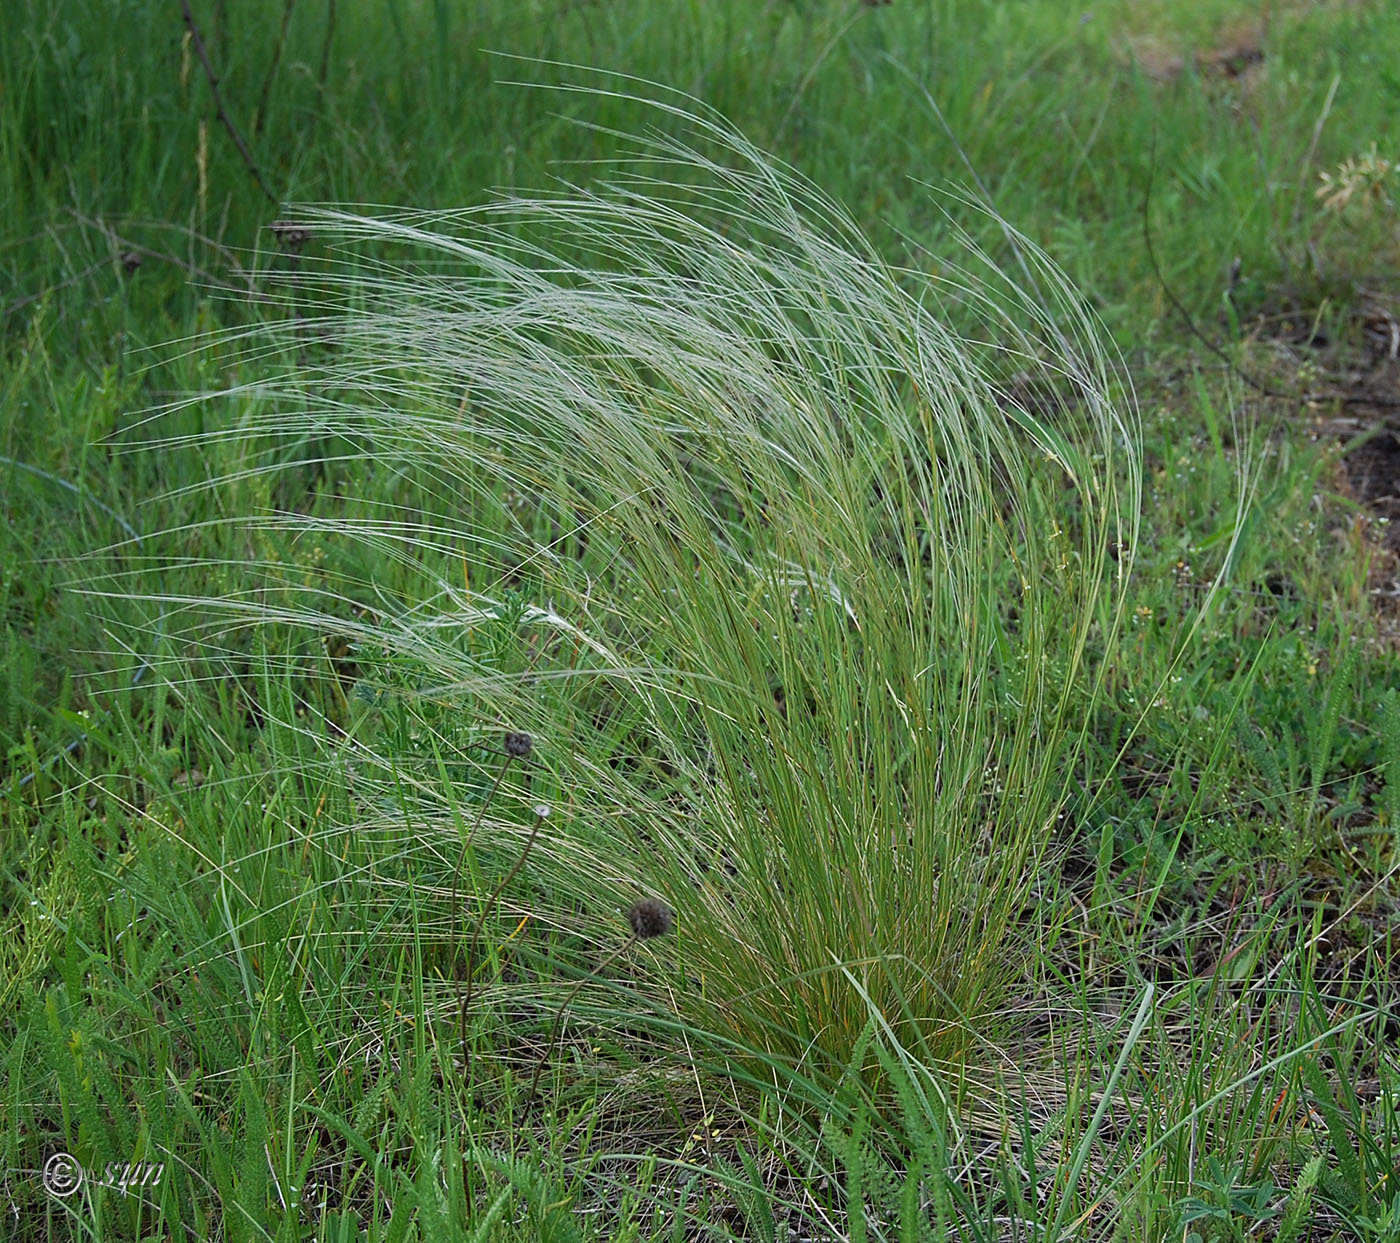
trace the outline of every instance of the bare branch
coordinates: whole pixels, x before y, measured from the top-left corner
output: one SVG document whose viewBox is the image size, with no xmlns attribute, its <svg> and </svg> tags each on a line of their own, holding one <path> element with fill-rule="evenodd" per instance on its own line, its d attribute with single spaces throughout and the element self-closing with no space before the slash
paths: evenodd
<svg viewBox="0 0 1400 1243">
<path fill-rule="evenodd" d="M 210 88 L 218 118 L 230 135 L 248 170 L 261 192 L 276 206 L 280 201 L 269 189 L 249 148 L 225 107 L 219 89 L 219 80 L 212 67 L 189 4 L 189 0 L 180 0 L 183 17 Z"/>
</svg>

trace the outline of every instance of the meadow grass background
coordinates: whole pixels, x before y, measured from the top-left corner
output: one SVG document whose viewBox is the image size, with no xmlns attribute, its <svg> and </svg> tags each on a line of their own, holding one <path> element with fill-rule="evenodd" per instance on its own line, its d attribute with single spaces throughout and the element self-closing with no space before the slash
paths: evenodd
<svg viewBox="0 0 1400 1243">
<path fill-rule="evenodd" d="M 1328 212 L 1316 196 L 1319 174 L 1394 138 L 1400 16 L 1387 4 L 833 4 L 191 4 L 225 103 L 271 194 L 260 191 L 219 118 L 178 6 L 21 2 L 0 41 L 2 585 L 0 855 L 5 917 L 0 1179 L 7 1236 L 105 1238 L 1400 1238 L 1394 935 L 1400 784 L 1392 536 L 1359 501 L 1348 461 L 1381 443 L 1400 388 L 1383 346 L 1395 303 L 1397 195 Z M 1049 590 L 1013 622 L 1038 639 L 1051 686 L 948 675 L 951 756 L 1021 738 L 959 803 L 904 754 L 847 739 L 884 736 L 860 679 L 905 668 L 899 634 L 858 647 L 813 590 L 806 631 L 779 609 L 786 703 L 715 693 L 705 718 L 650 716 L 602 681 L 534 676 L 552 659 L 541 604 L 614 591 L 614 630 L 651 676 L 699 658 L 727 623 L 699 607 L 671 632 L 603 573 L 625 551 L 651 581 L 676 584 L 679 563 L 647 510 L 623 511 L 553 580 L 522 554 L 578 522 L 564 507 L 523 518 L 510 447 L 466 446 L 474 491 L 449 491 L 408 413 L 429 411 L 452 344 L 412 317 L 341 324 L 361 366 L 384 347 L 401 418 L 383 444 L 313 416 L 311 374 L 365 386 L 309 333 L 329 300 L 384 313 L 411 299 L 374 234 L 360 252 L 314 217 L 304 245 L 268 229 L 296 201 L 447 211 L 559 184 L 594 186 L 642 128 L 687 125 L 628 95 L 674 100 L 691 95 L 842 204 L 907 287 L 948 275 L 964 228 L 1014 277 L 1019 260 L 1000 225 L 942 188 L 971 185 L 1069 276 L 1061 322 L 1092 312 L 1122 357 L 1142 414 L 1135 444 L 1085 440 L 1141 459 L 1141 526 L 1126 549 L 1007 449 L 1029 545 L 1051 554 L 1056 520 L 1080 541 L 1088 677 L 1073 676 Z M 821 769 L 882 830 L 926 796 L 969 834 L 920 874 L 801 853 L 811 809 L 785 779 Z M 799 521 L 800 493 L 735 466 L 709 482 L 734 500 L 733 531 L 760 542 L 760 503 L 792 517 L 790 555 L 809 567 L 843 538 L 835 520 Z M 109 1162 L 163 1162 L 161 1187 L 46 1195 L 38 1170 L 58 1150 L 98 1172 Z M 625 940 L 627 903 L 670 880 L 678 932 L 589 973 Z M 598 245 L 563 215 L 503 225 L 502 245 L 541 236 L 567 266 Z M 943 957 L 901 967 L 909 901 L 939 894 Z M 1266 397 L 1186 330 L 1149 259 L 1142 230 L 1148 184 L 1153 251 L 1174 297 Z M 703 169 L 657 160 L 688 212 L 712 209 Z M 596 469 L 590 501 L 645 472 L 621 452 Z M 460 1046 L 456 1006 L 477 921 L 469 1057 Z M 862 343 L 858 307 L 905 305 L 872 289 L 825 321 Z M 514 451 L 579 473 L 594 463 L 524 434 Z M 429 585 L 452 606 L 458 638 L 423 637 Z M 770 820 L 744 812 L 744 766 L 776 803 Z M 690 893 L 695 841 L 713 848 L 714 885 Z M 579 341 L 606 330 L 605 303 L 580 303 Z M 682 547 L 714 540 L 703 513 L 677 525 Z M 532 756 L 505 763 L 504 731 L 529 730 Z M 222 596 L 257 604 L 242 622 L 197 600 Z M 896 600 L 901 580 L 873 576 L 861 601 Z M 1071 429 L 1077 408 L 1053 390 L 1037 399 Z M 579 370 L 620 393 L 645 374 Z M 551 812 L 518 872 L 537 802 Z M 735 930 L 774 930 L 726 959 Z M 901 475 L 886 490 L 916 505 L 918 479 Z M 767 730 L 786 745 L 771 762 L 752 749 Z"/>
</svg>

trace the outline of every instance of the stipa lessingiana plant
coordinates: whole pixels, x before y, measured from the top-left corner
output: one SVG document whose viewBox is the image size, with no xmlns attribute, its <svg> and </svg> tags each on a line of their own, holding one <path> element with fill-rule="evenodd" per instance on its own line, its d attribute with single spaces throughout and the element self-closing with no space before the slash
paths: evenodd
<svg viewBox="0 0 1400 1243">
<path fill-rule="evenodd" d="M 366 703 L 347 739 L 360 794 L 389 824 L 401 811 L 374 790 L 413 788 L 413 814 L 442 831 L 414 833 L 425 867 L 450 849 L 454 791 L 431 773 L 409 780 L 410 759 L 380 724 L 387 702 L 420 706 L 424 730 L 446 729 L 427 707 L 450 702 L 463 717 L 540 721 L 568 822 L 533 849 L 538 925 L 565 943 L 606 935 L 599 895 L 632 884 L 673 895 L 688 986 L 668 993 L 692 1030 L 820 1074 L 845 1067 L 873 1004 L 900 1026 L 900 1038 L 932 1060 L 966 1064 L 1001 1036 L 992 1019 L 1054 928 L 1040 884 L 1092 696 L 1113 649 L 1139 505 L 1134 403 L 1089 314 L 1044 255 L 1000 223 L 1014 280 L 954 227 L 944 231 L 965 259 L 923 255 L 908 269 L 885 263 L 836 204 L 711 116 L 661 106 L 692 129 L 690 144 L 656 136 L 599 189 L 507 198 L 457 213 L 308 211 L 298 218 L 341 249 L 320 268 L 306 255 L 295 288 L 299 318 L 258 338 L 258 379 L 230 390 L 239 435 L 319 443 L 325 464 L 392 493 L 393 508 L 364 502 L 260 521 L 339 555 L 214 603 L 250 625 L 330 626 L 385 662 L 360 661 Z M 507 822 L 485 827 L 480 848 L 520 853 Z"/>
</svg>

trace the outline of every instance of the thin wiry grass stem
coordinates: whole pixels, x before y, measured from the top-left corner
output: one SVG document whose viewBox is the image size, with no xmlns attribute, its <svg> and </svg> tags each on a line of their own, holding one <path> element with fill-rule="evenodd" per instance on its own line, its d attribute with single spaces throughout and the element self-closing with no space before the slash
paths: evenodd
<svg viewBox="0 0 1400 1243">
<path fill-rule="evenodd" d="M 472 841 L 484 818 L 486 812 L 507 771 L 515 757 L 507 753 L 484 798 L 476 820 L 464 838 L 458 862 L 453 874 L 453 885 L 451 897 L 452 924 L 450 931 L 450 943 L 452 947 L 451 969 L 455 973 L 459 943 L 457 932 L 459 912 L 460 879 Z"/>
<path fill-rule="evenodd" d="M 467 1016 L 473 992 L 476 946 L 488 914 L 508 885 L 521 870 L 534 844 L 540 828 L 546 817 L 546 808 L 541 805 L 536 808 L 535 819 L 522 851 L 512 868 L 501 880 L 483 906 L 469 941 L 465 978 L 462 988 L 459 1017 L 461 1046 L 466 1064 L 470 1067 L 470 1054 L 466 1032 Z"/>
<path fill-rule="evenodd" d="M 534 1070 L 526 1096 L 526 1102 L 533 1101 L 543 1068 L 549 1061 L 560 1033 L 565 1013 L 585 983 L 594 978 L 609 965 L 628 951 L 640 939 L 634 932 L 622 945 L 610 953 L 590 972 L 579 979 L 560 1005 L 546 1043 Z"/>
<path fill-rule="evenodd" d="M 533 1100 L 541 1072 L 549 1058 L 562 1026 L 565 1012 L 587 980 L 595 977 L 609 964 L 626 953 L 635 942 L 665 935 L 674 925 L 674 913 L 668 905 L 653 898 L 640 898 L 628 910 L 628 919 L 632 932 L 627 941 L 609 955 L 590 973 L 580 978 L 561 1005 L 556 1015 L 555 1022 L 532 1077 L 526 1099 Z"/>
</svg>

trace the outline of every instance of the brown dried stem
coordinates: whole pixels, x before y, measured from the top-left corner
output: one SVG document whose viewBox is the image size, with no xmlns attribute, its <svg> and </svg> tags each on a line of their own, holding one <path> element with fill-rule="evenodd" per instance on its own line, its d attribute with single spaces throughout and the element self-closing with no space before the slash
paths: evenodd
<svg viewBox="0 0 1400 1243">
<path fill-rule="evenodd" d="M 531 850 L 547 813 L 547 808 L 541 805 L 535 808 L 535 820 L 522 852 L 512 868 L 497 885 L 483 906 L 469 942 L 465 978 L 461 991 L 459 1019 L 459 1035 L 465 1066 L 470 1067 L 470 1052 L 466 1036 L 467 1013 L 472 999 L 476 947 L 488 913 L 494 906 L 507 886 L 519 872 Z"/>
<path fill-rule="evenodd" d="M 285 0 L 279 35 L 267 68 L 261 89 L 254 127 L 254 137 L 260 137 L 265 127 L 272 86 L 284 49 L 292 16 L 295 6 L 295 0 Z"/>
<path fill-rule="evenodd" d="M 189 5 L 189 0 L 180 0 L 182 15 L 211 91 L 218 118 L 229 134 L 260 191 L 276 206 L 280 200 L 269 189 L 247 144 L 225 107 L 219 88 L 219 80 L 211 64 L 203 41 Z"/>
<path fill-rule="evenodd" d="M 534 1098 L 540 1075 L 551 1054 L 561 1030 L 565 1013 L 585 983 L 599 974 L 611 963 L 623 955 L 638 941 L 665 935 L 674 925 L 674 912 L 664 903 L 652 898 L 643 898 L 633 903 L 627 915 L 632 934 L 621 946 L 603 959 L 592 971 L 580 978 L 564 1000 L 556 1014 L 554 1025 L 532 1076 L 526 1098 L 527 1102 Z"/>
</svg>

